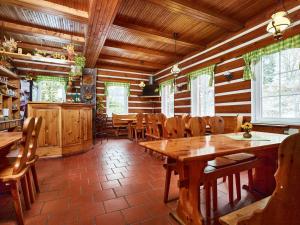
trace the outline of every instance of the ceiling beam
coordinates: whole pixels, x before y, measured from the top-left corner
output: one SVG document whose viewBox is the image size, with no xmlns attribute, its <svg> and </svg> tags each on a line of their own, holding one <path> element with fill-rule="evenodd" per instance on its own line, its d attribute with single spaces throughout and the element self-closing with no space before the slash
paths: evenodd
<svg viewBox="0 0 300 225">
<path fill-rule="evenodd" d="M 88 21 L 88 12 L 69 7 L 59 4 L 54 3 L 49 1 L 41 0 L 1 0 L 1 3 L 7 4 L 23 8 L 25 8 L 44 13 L 51 14 L 55 16 L 58 16 L 66 18 L 71 20 L 76 21 L 83 23 L 87 23 Z"/>
<path fill-rule="evenodd" d="M 98 62 L 97 64 L 97 68 L 100 69 L 104 69 L 120 71 L 134 72 L 141 73 L 151 73 L 151 75 L 154 71 L 153 69 L 145 68 L 141 69 L 141 68 L 132 67 L 127 65 L 123 67 L 122 65 L 117 65 L 109 63 L 103 62 Z"/>
<path fill-rule="evenodd" d="M 144 38 L 153 40 L 154 41 L 161 42 L 167 44 L 174 45 L 174 41 L 173 34 L 166 34 L 150 28 L 145 28 L 145 27 L 132 24 L 125 23 L 120 21 L 116 21 L 112 28 L 117 31 L 126 33 L 130 35 L 130 34 L 139 36 Z M 199 50 L 205 48 L 205 46 L 200 44 L 194 43 L 188 42 L 190 41 L 182 40 L 180 38 L 180 33 L 179 35 L 179 39 L 177 40 L 177 44 L 183 47 L 186 47 Z"/>
<path fill-rule="evenodd" d="M 114 63 L 124 65 L 129 65 L 141 67 L 151 68 L 158 69 L 163 68 L 166 66 L 158 63 L 148 62 L 140 60 L 136 60 L 127 58 L 113 56 L 105 55 L 101 55 L 98 61 L 99 62 L 103 62 Z"/>
<path fill-rule="evenodd" d="M 129 44 L 115 41 L 107 40 L 106 40 L 104 48 L 105 47 L 109 48 L 107 49 L 112 49 L 117 50 L 122 52 L 140 54 L 140 53 L 143 54 L 152 56 L 167 57 L 174 57 L 174 53 L 157 50 Z M 181 56 L 177 54 L 178 57 L 182 57 Z"/>
<path fill-rule="evenodd" d="M 101 52 L 101 50 L 104 45 L 109 29 L 113 22 L 120 6 L 122 0 L 90 0 L 89 14 L 88 31 L 86 36 L 86 40 L 84 54 L 86 58 L 86 67 L 94 68 Z"/>
<path fill-rule="evenodd" d="M 230 31 L 236 31 L 242 28 L 243 28 L 243 24 L 238 21 L 231 18 L 223 15 L 206 7 L 207 6 L 200 5 L 191 1 L 181 0 L 147 0 L 153 3 L 168 9 L 169 11 L 180 14 L 184 14 L 184 15 L 200 21 L 216 25 Z"/>
<path fill-rule="evenodd" d="M 15 33 L 19 33 L 32 36 L 38 37 L 47 40 L 60 42 L 67 43 L 74 42 L 79 43 L 83 43 L 85 42 L 85 38 L 80 36 L 76 36 L 51 30 L 44 29 L 32 26 L 27 25 L 23 25 L 19 23 L 14 23 L 1 20 L 0 19 L 0 23 L 3 29 Z"/>
<path fill-rule="evenodd" d="M 24 49 L 30 50 L 34 50 L 37 49 L 46 51 L 50 53 L 54 53 L 58 52 L 59 53 L 67 55 L 65 54 L 67 54 L 66 50 L 65 50 L 61 48 L 54 47 L 42 45 L 34 44 L 23 42 L 19 42 L 18 45 L 18 47 L 20 47 Z M 81 52 L 75 51 L 77 54 Z"/>
</svg>

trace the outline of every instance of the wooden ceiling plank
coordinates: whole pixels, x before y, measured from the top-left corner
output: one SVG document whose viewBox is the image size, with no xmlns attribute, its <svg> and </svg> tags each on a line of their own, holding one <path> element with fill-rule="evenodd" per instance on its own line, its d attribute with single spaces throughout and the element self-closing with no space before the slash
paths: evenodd
<svg viewBox="0 0 300 225">
<path fill-rule="evenodd" d="M 174 45 L 174 41 L 173 34 L 168 34 L 149 28 L 147 28 L 142 26 L 121 22 L 122 21 L 118 21 L 111 27 L 114 29 L 120 32 L 128 33 L 134 35 L 140 36 L 144 38 L 172 45 Z M 180 38 L 180 33 L 179 35 L 179 39 L 177 40 L 177 44 L 181 46 L 199 50 L 200 49 L 204 49 L 205 47 L 206 46 L 196 43 L 192 43 L 188 41 L 182 40 Z"/>
<path fill-rule="evenodd" d="M 1 20 L 0 19 L 0 23 L 3 29 L 9 31 L 17 33 L 20 33 L 33 36 L 37 36 L 42 37 L 46 39 L 53 40 L 59 40 L 61 43 L 64 40 L 68 41 L 64 43 L 69 43 L 70 41 L 79 43 L 83 43 L 85 42 L 85 38 L 84 37 L 76 36 L 68 34 L 50 30 L 38 28 L 33 26 L 23 25 L 19 23 L 14 23 Z"/>
<path fill-rule="evenodd" d="M 59 4 L 54 3 L 49 1 L 41 0 L 1 0 L 1 3 L 12 5 L 23 8 L 31 9 L 35 11 L 42 12 L 56 16 L 60 16 L 71 20 L 76 21 L 83 23 L 88 23 L 88 12 L 69 7 Z"/>
<path fill-rule="evenodd" d="M 136 52 L 140 53 L 153 56 L 170 57 L 174 57 L 174 53 L 157 50 L 143 47 L 120 42 L 108 40 L 106 40 L 104 48 L 105 47 L 107 47 L 113 49 L 119 50 L 123 52 L 138 53 Z M 178 57 L 181 57 L 179 54 Z"/>
<path fill-rule="evenodd" d="M 170 11 L 176 13 L 183 14 L 194 19 L 221 27 L 227 30 L 232 31 L 236 31 L 242 28 L 243 28 L 243 24 L 227 16 L 225 16 L 219 13 L 207 8 L 207 7 L 202 5 L 196 4 L 190 1 L 182 0 L 147 0 L 153 3 L 168 9 Z"/>
<path fill-rule="evenodd" d="M 152 68 L 156 69 L 163 68 L 166 66 L 161 64 L 156 63 L 143 61 L 120 57 L 105 55 L 101 55 L 98 62 L 106 62 L 120 64 L 130 65 L 142 67 Z"/>
<path fill-rule="evenodd" d="M 88 31 L 86 36 L 86 40 L 84 54 L 86 58 L 86 66 L 91 68 L 95 67 L 102 48 L 104 45 L 109 29 L 113 22 L 120 6 L 122 0 L 90 0 L 89 15 Z"/>
<path fill-rule="evenodd" d="M 123 67 L 119 65 L 108 64 L 104 62 L 98 62 L 97 64 L 98 70 L 105 69 L 117 71 L 122 71 L 142 73 L 150 73 L 152 74 L 154 69 L 150 70 L 147 68 L 143 68 L 142 70 L 140 69 L 132 68 L 129 66 Z"/>
</svg>

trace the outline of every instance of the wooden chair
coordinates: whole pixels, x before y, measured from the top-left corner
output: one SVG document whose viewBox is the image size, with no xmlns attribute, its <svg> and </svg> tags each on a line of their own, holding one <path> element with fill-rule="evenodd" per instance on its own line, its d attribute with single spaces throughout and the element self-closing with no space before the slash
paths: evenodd
<svg viewBox="0 0 300 225">
<path fill-rule="evenodd" d="M 168 118 L 165 122 L 166 135 L 165 138 L 183 138 L 185 134 L 185 124 L 181 117 L 170 117 L 172 118 Z"/>
<path fill-rule="evenodd" d="M 200 117 L 191 117 L 187 125 L 189 131 L 189 135 L 193 137 L 198 136 L 204 136 L 206 132 L 206 123 L 204 119 Z"/>
<path fill-rule="evenodd" d="M 26 173 L 26 177 L 28 184 L 31 184 L 30 171 L 31 171 L 32 176 L 35 189 L 37 193 L 40 193 L 40 191 L 37 174 L 35 165 L 39 158 L 36 154 L 37 147 L 38 143 L 38 138 L 39 136 L 42 123 L 42 117 L 37 117 L 35 118 L 35 122 L 34 129 L 32 135 L 32 140 L 30 146 L 29 145 L 28 156 L 27 154 L 28 160 L 27 165 L 29 166 L 29 170 L 27 174 Z M 29 193 L 30 199 L 33 204 L 34 201 L 34 193 L 32 187 L 32 185 L 29 185 Z"/>
<path fill-rule="evenodd" d="M 21 186 L 23 191 L 23 195 L 26 207 L 28 210 L 30 207 L 30 202 L 28 192 L 28 185 L 26 177 L 26 174 L 28 170 L 28 153 L 34 127 L 35 122 L 33 118 L 27 118 L 24 123 L 23 128 L 23 136 L 20 145 L 19 157 L 1 158 L 0 161 L 0 183 L 4 184 L 5 186 L 9 187 L 13 199 L 17 220 L 19 225 L 24 225 L 24 221 L 21 203 L 19 189 L 19 184 L 21 181 Z"/>
<path fill-rule="evenodd" d="M 266 198 L 222 217 L 219 220 L 222 225 L 299 225 L 300 223 L 299 217 L 300 213 L 300 195 L 298 195 L 299 191 L 300 172 L 300 133 L 297 133 L 286 138 L 280 145 L 278 155 L 279 164 L 276 174 L 275 172 L 276 187 L 271 197 Z"/>
<path fill-rule="evenodd" d="M 224 132 L 224 120 L 223 118 L 218 116 L 213 116 L 215 117 L 210 117 L 209 122 L 211 133 L 212 134 L 223 134 Z"/>
<path fill-rule="evenodd" d="M 160 127 L 160 132 L 161 138 L 164 138 L 166 135 L 166 130 L 164 125 L 166 120 L 167 120 L 167 118 L 163 113 L 159 113 L 157 114 L 156 114 L 158 122 L 159 122 L 160 126 L 159 129 Z"/>
<path fill-rule="evenodd" d="M 144 117 L 143 113 L 138 113 L 136 116 L 136 124 L 132 126 L 133 131 L 135 135 L 135 139 L 137 143 L 138 139 L 138 134 L 141 134 L 142 139 L 144 139 L 145 133 L 145 127 L 143 123 L 144 121 Z"/>
<path fill-rule="evenodd" d="M 145 134 L 147 141 L 149 137 L 150 138 L 152 130 L 151 131 L 150 122 L 150 114 L 146 114 L 144 115 L 145 119 L 145 130 L 146 130 Z"/>
<path fill-rule="evenodd" d="M 153 140 L 157 140 L 161 139 L 161 137 L 159 129 L 157 122 L 157 118 L 155 114 L 150 114 L 149 117 L 149 122 L 151 123 L 149 123 L 151 131 L 151 134 L 148 136 Z"/>
</svg>

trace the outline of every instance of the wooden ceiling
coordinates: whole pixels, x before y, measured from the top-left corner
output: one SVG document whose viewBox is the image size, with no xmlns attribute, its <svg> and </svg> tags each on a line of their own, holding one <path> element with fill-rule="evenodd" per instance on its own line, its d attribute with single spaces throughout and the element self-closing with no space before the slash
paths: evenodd
<svg viewBox="0 0 300 225">
<path fill-rule="evenodd" d="M 218 38 L 240 30 L 248 20 L 257 15 L 262 13 L 278 1 L 272 0 L 213 0 L 86 0 L 0 0 L 0 37 L 7 36 L 14 37 L 22 48 L 30 50 L 37 48 L 53 51 L 62 51 L 62 47 L 71 42 L 76 45 L 76 51 L 84 54 L 87 58 L 87 67 L 123 68 L 147 72 L 157 72 L 175 61 L 173 33 L 178 33 L 177 50 L 178 57 L 181 58 L 192 53 L 203 49 Z"/>
</svg>

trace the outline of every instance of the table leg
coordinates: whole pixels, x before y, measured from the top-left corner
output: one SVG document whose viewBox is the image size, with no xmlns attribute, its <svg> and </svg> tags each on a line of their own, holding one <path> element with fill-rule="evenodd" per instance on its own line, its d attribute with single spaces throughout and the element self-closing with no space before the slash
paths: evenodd
<svg viewBox="0 0 300 225">
<path fill-rule="evenodd" d="M 190 162 L 177 162 L 179 177 L 178 185 L 179 187 L 179 199 L 177 208 L 176 212 L 170 213 L 176 220 L 182 224 L 191 225 L 204 225 L 204 219 L 201 213 L 200 207 L 200 182 L 204 174 L 204 169 L 206 166 L 207 162 L 192 161 Z"/>
<path fill-rule="evenodd" d="M 132 140 L 130 139 L 132 139 L 131 126 L 131 122 L 128 122 L 128 139 Z"/>
</svg>

